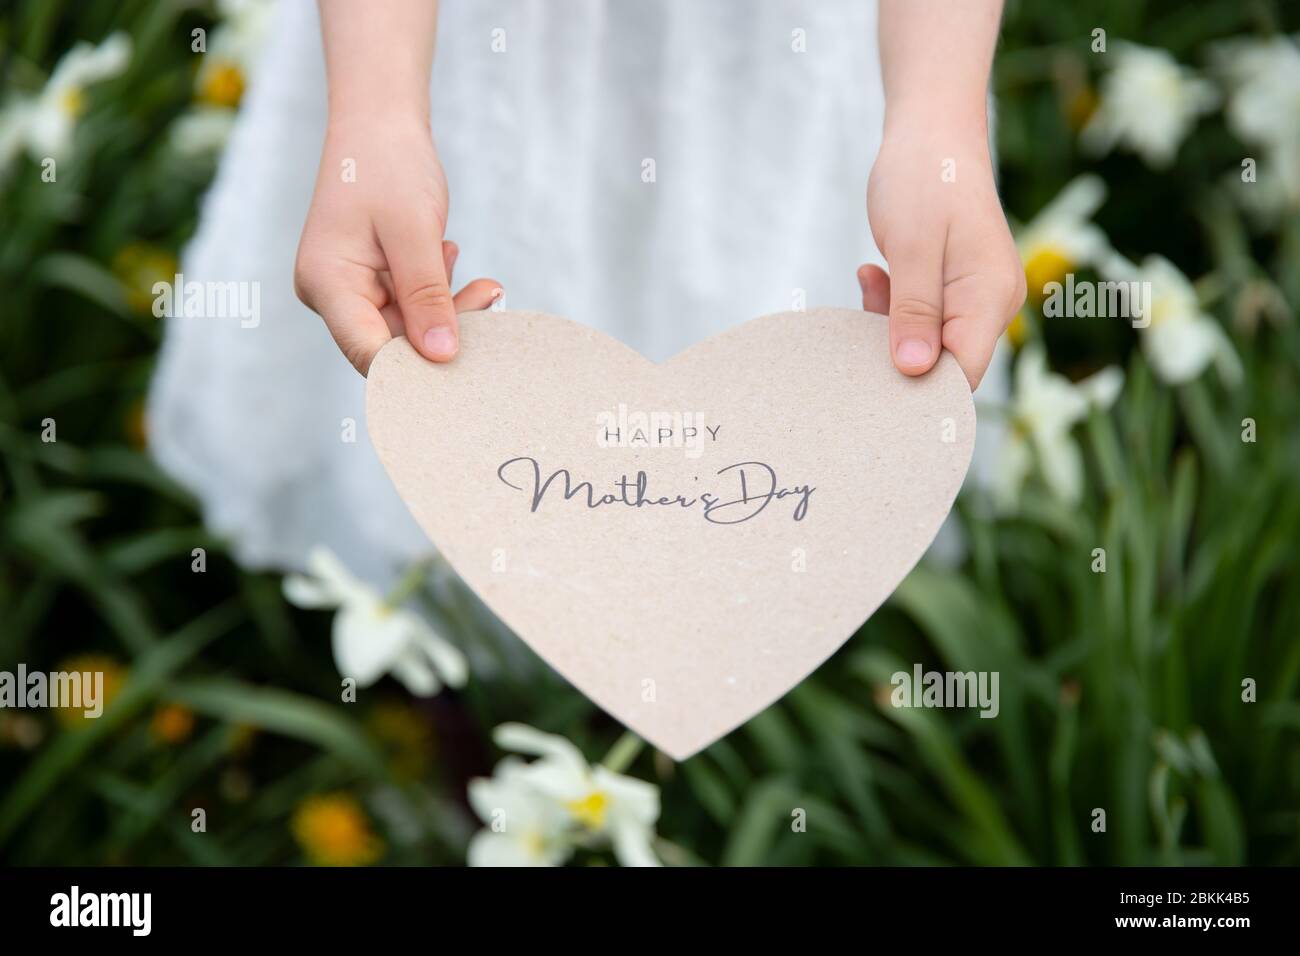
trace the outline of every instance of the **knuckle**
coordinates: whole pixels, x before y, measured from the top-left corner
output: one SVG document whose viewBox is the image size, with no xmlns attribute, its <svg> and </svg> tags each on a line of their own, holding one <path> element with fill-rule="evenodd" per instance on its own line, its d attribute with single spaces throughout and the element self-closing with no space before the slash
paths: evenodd
<svg viewBox="0 0 1300 956">
<path fill-rule="evenodd" d="M 895 297 L 891 303 L 890 320 L 896 324 L 909 327 L 920 326 L 930 327 L 942 321 L 942 310 L 938 304 L 922 297 L 904 295 Z"/>
<path fill-rule="evenodd" d="M 452 295 L 448 285 L 445 281 L 438 279 L 430 279 L 416 282 L 401 295 L 403 303 L 412 307 L 439 309 L 452 306 Z"/>
<path fill-rule="evenodd" d="M 324 265 L 317 257 L 309 253 L 300 252 L 296 258 L 293 273 L 293 290 L 299 300 L 310 307 L 321 276 L 325 274 Z"/>
</svg>

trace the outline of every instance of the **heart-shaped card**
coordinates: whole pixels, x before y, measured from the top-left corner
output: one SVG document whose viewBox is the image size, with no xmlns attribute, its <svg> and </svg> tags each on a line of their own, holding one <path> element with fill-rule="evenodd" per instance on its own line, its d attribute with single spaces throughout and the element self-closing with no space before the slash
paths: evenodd
<svg viewBox="0 0 1300 956">
<path fill-rule="evenodd" d="M 975 435 L 975 413 L 967 381 L 950 353 L 925 377 L 905 378 L 890 363 L 886 318 L 857 311 L 827 309 L 759 317 L 656 364 L 610 337 L 562 318 L 533 312 L 481 312 L 461 315 L 461 353 L 449 365 L 428 362 L 400 337 L 383 348 L 371 366 L 367 390 L 368 428 L 375 450 L 416 520 L 467 584 L 537 653 L 602 708 L 677 760 L 690 756 L 780 698 L 833 653 L 894 590 L 938 533 L 968 469 Z"/>
</svg>

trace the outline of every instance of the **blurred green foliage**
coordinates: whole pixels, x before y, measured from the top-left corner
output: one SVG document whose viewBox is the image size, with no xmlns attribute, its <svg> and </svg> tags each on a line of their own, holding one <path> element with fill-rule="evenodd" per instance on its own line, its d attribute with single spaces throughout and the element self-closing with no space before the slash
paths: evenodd
<svg viewBox="0 0 1300 956">
<path fill-rule="evenodd" d="M 1095 412 L 1078 431 L 1089 471 L 1083 504 L 1067 507 L 1031 485 L 1016 517 L 996 518 L 973 497 L 959 506 L 970 552 L 957 570 L 922 565 L 841 653 L 777 705 L 684 765 L 644 752 L 631 771 L 662 786 L 661 852 L 669 862 L 743 864 L 1300 863 L 1300 374 L 1300 223 L 1293 214 L 1272 231 L 1253 229 L 1220 184 L 1244 154 L 1217 112 L 1202 119 L 1171 170 L 1158 176 L 1126 153 L 1095 161 L 1078 152 L 1076 130 L 1096 79 L 1087 41 L 1095 25 L 1199 66 L 1213 40 L 1298 28 L 1283 3 L 1011 0 L 995 75 L 1002 188 L 1010 214 L 1025 221 L 1081 170 L 1101 171 L 1111 191 L 1099 221 L 1125 255 L 1164 254 L 1190 276 L 1212 276 L 1211 298 L 1246 367 L 1242 385 L 1226 389 L 1212 375 L 1175 389 L 1156 382 L 1122 323 L 1041 323 L 1053 365 L 1073 378 L 1111 362 L 1127 368 L 1126 387 L 1112 413 Z M 203 528 L 194 501 L 150 463 L 140 411 L 162 327 L 139 297 L 154 276 L 165 277 L 193 227 L 212 161 L 176 153 L 166 131 L 193 104 L 196 72 L 189 31 L 214 25 L 214 9 L 166 2 L 75 3 L 26 0 L 0 16 L 0 72 L 6 93 L 35 90 L 71 43 L 126 30 L 135 46 L 127 72 L 93 87 L 56 189 L 41 185 L 39 164 L 21 156 L 0 185 L 0 668 L 54 668 L 74 655 L 97 654 L 119 666 L 124 684 L 100 721 L 65 720 L 48 712 L 0 712 L 0 859 L 10 863 L 277 864 L 303 862 L 301 807 L 311 795 L 353 793 L 387 863 L 460 863 L 475 822 L 465 802 L 466 780 L 493 768 L 492 726 L 513 719 L 565 734 L 595 760 L 621 729 L 489 623 L 466 592 L 446 581 L 423 599 L 477 664 L 468 689 L 417 702 L 390 681 L 344 705 L 329 652 L 328 617 L 287 607 L 275 577 L 241 571 Z M 1001 672 L 1001 716 L 983 721 L 972 711 L 896 710 L 887 704 L 889 674 L 921 662 L 928 668 Z M 1254 311 L 1264 279 L 1281 291 L 1287 318 L 1262 321 Z M 207 572 L 192 572 L 193 548 L 207 548 Z M 791 830 L 793 807 L 807 811 L 807 833 Z M 191 831 L 194 807 L 206 809 L 207 833 Z M 1256 421 L 1257 442 L 1240 441 L 1243 418 Z M 1244 678 L 1258 682 L 1258 702 L 1242 702 Z M 1107 550 L 1107 573 L 1091 570 L 1096 547 Z M 1093 832 L 1094 808 L 1106 810 L 1106 832 Z M 51 419 L 58 441 L 41 440 Z"/>
</svg>

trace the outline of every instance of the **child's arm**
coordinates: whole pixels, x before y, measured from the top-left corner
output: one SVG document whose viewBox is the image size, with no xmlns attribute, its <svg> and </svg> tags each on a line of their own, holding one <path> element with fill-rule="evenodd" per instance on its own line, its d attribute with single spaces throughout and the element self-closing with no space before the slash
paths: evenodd
<svg viewBox="0 0 1300 956">
<path fill-rule="evenodd" d="M 934 365 L 941 346 L 953 352 L 974 388 L 983 376 L 997 340 L 1025 299 L 1025 277 L 995 189 L 988 140 L 986 99 L 989 72 L 999 27 L 1003 0 L 880 0 L 879 39 L 886 100 L 885 132 L 881 152 L 872 171 L 868 191 L 868 214 L 874 237 L 889 266 L 890 275 L 871 265 L 858 270 L 867 310 L 889 312 L 891 348 L 897 368 L 910 375 L 922 374 Z"/>
<path fill-rule="evenodd" d="M 328 127 L 313 199 L 300 243 L 295 270 L 295 287 L 301 300 L 323 317 L 340 349 L 363 375 L 377 351 L 393 335 L 406 335 L 416 349 L 431 360 L 446 361 L 454 356 L 458 342 L 457 311 L 487 308 L 500 289 L 493 281 L 477 279 L 453 298 L 450 283 L 457 247 L 443 240 L 448 208 L 447 185 L 430 135 L 429 86 L 435 39 L 437 3 L 432 0 L 387 0 L 383 3 L 319 0 L 329 88 Z"/>
</svg>

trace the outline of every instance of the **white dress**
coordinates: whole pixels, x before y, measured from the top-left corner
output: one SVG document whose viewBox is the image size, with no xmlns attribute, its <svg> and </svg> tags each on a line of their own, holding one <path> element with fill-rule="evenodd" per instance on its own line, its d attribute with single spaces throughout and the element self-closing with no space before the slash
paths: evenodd
<svg viewBox="0 0 1300 956">
<path fill-rule="evenodd" d="M 487 274 L 503 282 L 507 306 L 552 312 L 603 330 L 657 360 L 752 316 L 790 309 L 801 294 L 809 305 L 861 306 L 854 270 L 865 261 L 881 262 L 865 216 L 865 190 L 884 122 L 874 3 L 857 0 L 658 0 L 648 1 L 442 0 L 433 81 L 433 130 L 452 195 L 447 237 L 461 245 L 457 281 Z M 358 573 L 381 585 L 430 546 L 401 503 L 371 449 L 364 430 L 364 381 L 337 352 L 322 322 L 294 298 L 291 275 L 298 238 L 309 204 L 326 121 L 326 87 L 316 4 L 308 0 L 283 0 L 182 267 L 186 280 L 259 281 L 261 324 L 244 329 L 238 320 L 170 318 L 148 409 L 151 445 L 162 466 L 199 495 L 209 527 L 230 540 L 235 556 L 249 567 L 296 568 L 312 545 L 327 544 Z M 347 419 L 357 422 L 356 441 L 344 441 Z"/>
</svg>

